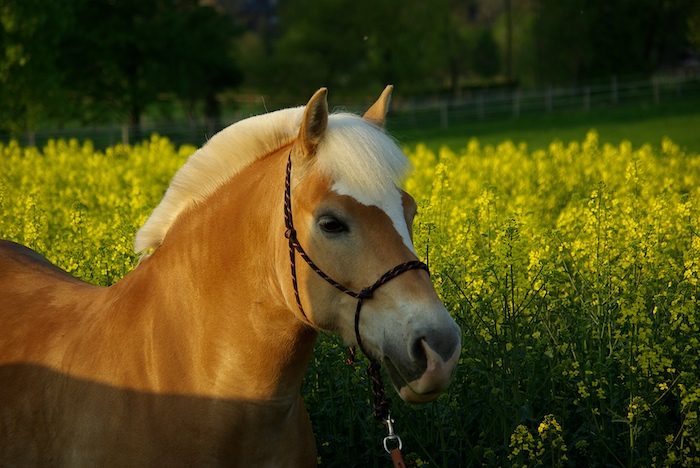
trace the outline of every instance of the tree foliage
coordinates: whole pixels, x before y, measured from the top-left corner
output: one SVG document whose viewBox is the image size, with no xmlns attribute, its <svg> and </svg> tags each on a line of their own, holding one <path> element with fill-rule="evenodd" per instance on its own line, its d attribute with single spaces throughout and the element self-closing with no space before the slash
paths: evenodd
<svg viewBox="0 0 700 468">
<path fill-rule="evenodd" d="M 696 0 L 432 0 L 352 0 L 219 1 L 220 5 L 237 5 L 227 16 L 214 1 L 180 0 L 2 0 L 0 12 L 0 130 L 15 133 L 31 130 L 47 119 L 60 123 L 73 119 L 84 122 L 125 121 L 138 124 L 144 112 L 177 104 L 189 115 L 204 114 L 215 120 L 220 112 L 217 97 L 223 91 L 245 82 L 246 92 L 293 96 L 308 95 L 322 85 L 332 87 L 337 94 L 366 95 L 391 82 L 406 94 L 451 93 L 456 96 L 482 85 L 542 85 L 577 82 L 613 75 L 648 75 L 660 69 L 672 69 L 693 53 L 698 54 L 699 11 Z M 267 5 L 264 19 L 251 20 L 251 6 Z M 236 21 L 250 25 L 247 31 L 235 28 Z"/>
<path fill-rule="evenodd" d="M 565 2 L 554 0 L 539 0 L 537 29 L 539 49 L 539 66 L 541 76 L 549 82 L 569 81 L 616 74 L 648 74 L 662 65 L 677 62 L 686 45 L 685 33 L 687 26 L 685 20 L 694 3 L 690 0 L 620 0 L 613 2 L 602 0 L 572 0 Z"/>
<path fill-rule="evenodd" d="M 496 75 L 500 69 L 500 58 L 497 44 L 490 29 L 484 29 L 478 36 L 473 58 L 474 62 L 474 70 L 479 74 L 485 77 L 490 78 Z"/>
<path fill-rule="evenodd" d="M 690 14 L 687 19 L 687 32 L 686 37 L 692 49 L 696 54 L 700 55 L 700 4 L 696 4 L 695 8 Z"/>
<path fill-rule="evenodd" d="M 459 35 L 451 25 L 449 1 L 389 0 L 378 2 L 339 0 L 311 0 L 305 1 L 287 0 L 280 3 L 279 13 L 280 25 L 278 36 L 267 51 L 259 43 L 255 53 L 246 54 L 245 66 L 250 72 L 247 77 L 250 85 L 267 89 L 294 93 L 307 92 L 321 84 L 333 87 L 341 91 L 375 89 L 382 84 L 391 83 L 399 84 L 408 92 L 441 86 L 440 74 L 444 64 L 455 57 Z"/>
<path fill-rule="evenodd" d="M 99 113 L 107 113 L 103 105 L 129 116 L 131 124 L 138 124 L 145 108 L 164 93 L 173 93 L 190 103 L 211 98 L 216 91 L 228 86 L 235 86 L 241 79 L 231 54 L 232 42 L 235 32 L 232 22 L 212 8 L 200 6 L 197 0 L 122 0 L 118 2 L 110 0 L 87 0 L 82 2 L 77 14 L 78 23 L 85 26 L 74 30 L 64 38 L 65 51 L 64 60 L 65 69 L 70 71 L 69 87 L 76 93 L 81 93 L 90 99 Z"/>
<path fill-rule="evenodd" d="M 0 127 L 4 127 L 15 133 L 34 128 L 43 120 L 52 116 L 63 96 L 60 84 L 63 73 L 58 66 L 56 53 L 60 38 L 73 24 L 72 17 L 73 2 L 69 0 L 58 2 L 45 2 L 41 0 L 4 0 L 0 5 Z"/>
<path fill-rule="evenodd" d="M 282 0 L 279 5 L 279 27 L 274 35 L 258 41 L 254 53 L 245 54 L 246 79 L 250 86 L 272 92 L 307 93 L 319 84 L 357 91 L 391 82 L 399 86 L 406 94 L 451 89 L 456 95 L 461 87 L 502 82 L 534 84 L 573 82 L 612 75 L 647 74 L 678 63 L 692 39 L 693 20 L 688 20 L 695 0 L 569 0 L 513 0 L 509 2 L 438 0 L 431 2 L 416 0 L 387 0 L 380 2 L 337 0 Z M 248 45 L 256 42 L 250 36 Z"/>
<path fill-rule="evenodd" d="M 217 115 L 216 93 L 224 88 L 236 86 L 241 80 L 241 73 L 232 54 L 237 31 L 231 19 L 210 6 L 202 6 L 198 0 L 64 0 L 48 3 L 37 0 L 9 0 L 0 7 L 2 26 L 0 44 L 5 55 L 0 57 L 0 96 L 3 104 L 0 111 L 0 125 L 14 133 L 33 129 L 44 119 L 52 117 L 65 120 L 74 116 L 84 122 L 119 120 L 127 119 L 137 127 L 145 110 L 163 96 L 179 99 L 192 111 L 198 103 L 203 103 L 206 112 L 213 117 Z"/>
</svg>

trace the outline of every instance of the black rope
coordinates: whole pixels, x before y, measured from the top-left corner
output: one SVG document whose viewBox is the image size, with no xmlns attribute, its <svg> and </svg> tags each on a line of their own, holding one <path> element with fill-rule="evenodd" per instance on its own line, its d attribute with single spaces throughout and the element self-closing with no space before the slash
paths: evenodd
<svg viewBox="0 0 700 468">
<path fill-rule="evenodd" d="M 356 299 L 357 303 L 354 320 L 354 329 L 357 343 L 360 349 L 370 362 L 367 372 L 372 381 L 372 391 L 374 408 L 373 415 L 379 422 L 388 419 L 390 402 L 386 395 L 381 370 L 381 363 L 369 354 L 363 345 L 359 328 L 360 314 L 364 300 L 372 298 L 374 293 L 377 289 L 391 280 L 408 271 L 415 269 L 423 269 L 429 273 L 428 265 L 418 260 L 408 261 L 396 266 L 385 273 L 372 285 L 357 293 L 347 288 L 333 279 L 325 273 L 312 261 L 299 242 L 294 228 L 291 203 L 291 175 L 292 163 L 290 150 L 286 170 L 284 204 L 284 212 L 286 232 L 285 236 L 288 240 L 291 266 L 292 282 L 297 305 L 304 318 L 309 321 L 301 303 L 298 286 L 296 267 L 296 252 L 300 255 L 314 272 L 338 290 Z M 351 347 L 348 363 L 354 363 L 355 349 Z"/>
</svg>

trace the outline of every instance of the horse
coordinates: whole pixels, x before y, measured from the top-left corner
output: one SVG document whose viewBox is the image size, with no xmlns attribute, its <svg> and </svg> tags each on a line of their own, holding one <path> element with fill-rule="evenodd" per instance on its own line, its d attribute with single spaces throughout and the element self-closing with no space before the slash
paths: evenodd
<svg viewBox="0 0 700 468">
<path fill-rule="evenodd" d="M 417 204 L 399 186 L 411 164 L 383 127 L 393 87 L 389 86 L 363 116 L 342 112 L 328 114 L 327 89 L 320 88 L 305 105 L 246 118 L 220 131 L 193 154 L 176 173 L 162 200 L 135 235 L 135 248 L 141 259 L 133 270 L 109 287 L 94 286 L 71 276 L 31 249 L 8 241 L 0 241 L 0 466 L 316 466 L 317 457 L 310 419 L 302 401 L 301 386 L 320 330 L 338 334 L 349 344 L 358 344 L 371 360 L 382 363 L 397 393 L 407 402 L 420 403 L 435 400 L 449 385 L 461 351 L 460 330 L 436 294 L 426 267 L 417 258 L 412 239 L 412 223 Z"/>
</svg>

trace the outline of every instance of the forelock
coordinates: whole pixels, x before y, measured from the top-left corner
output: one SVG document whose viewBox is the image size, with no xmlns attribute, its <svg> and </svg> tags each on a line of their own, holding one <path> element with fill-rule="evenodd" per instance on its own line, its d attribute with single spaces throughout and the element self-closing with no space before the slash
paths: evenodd
<svg viewBox="0 0 700 468">
<path fill-rule="evenodd" d="M 366 204 L 374 204 L 390 193 L 395 192 L 410 169 L 410 163 L 395 141 L 375 125 L 353 114 L 342 113 L 329 116 L 328 128 L 317 150 L 318 165 L 321 171 L 329 175 L 336 185 L 340 185 L 358 200 Z"/>
</svg>

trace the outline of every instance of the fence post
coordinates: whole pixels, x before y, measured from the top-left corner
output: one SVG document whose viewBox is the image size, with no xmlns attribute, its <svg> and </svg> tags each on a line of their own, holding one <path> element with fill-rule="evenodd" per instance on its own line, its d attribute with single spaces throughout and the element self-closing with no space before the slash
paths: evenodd
<svg viewBox="0 0 700 468">
<path fill-rule="evenodd" d="M 659 104 L 660 100 L 660 89 L 659 84 L 657 80 L 653 80 L 653 100 L 654 104 Z"/>
<path fill-rule="evenodd" d="M 444 129 L 448 128 L 449 123 L 448 120 L 448 106 L 446 101 L 443 101 L 440 106 L 440 122 L 441 128 L 445 128 Z"/>
<path fill-rule="evenodd" d="M 129 127 L 127 124 L 123 125 L 122 126 L 121 132 L 122 136 L 122 144 L 126 146 L 129 145 Z"/>
</svg>

